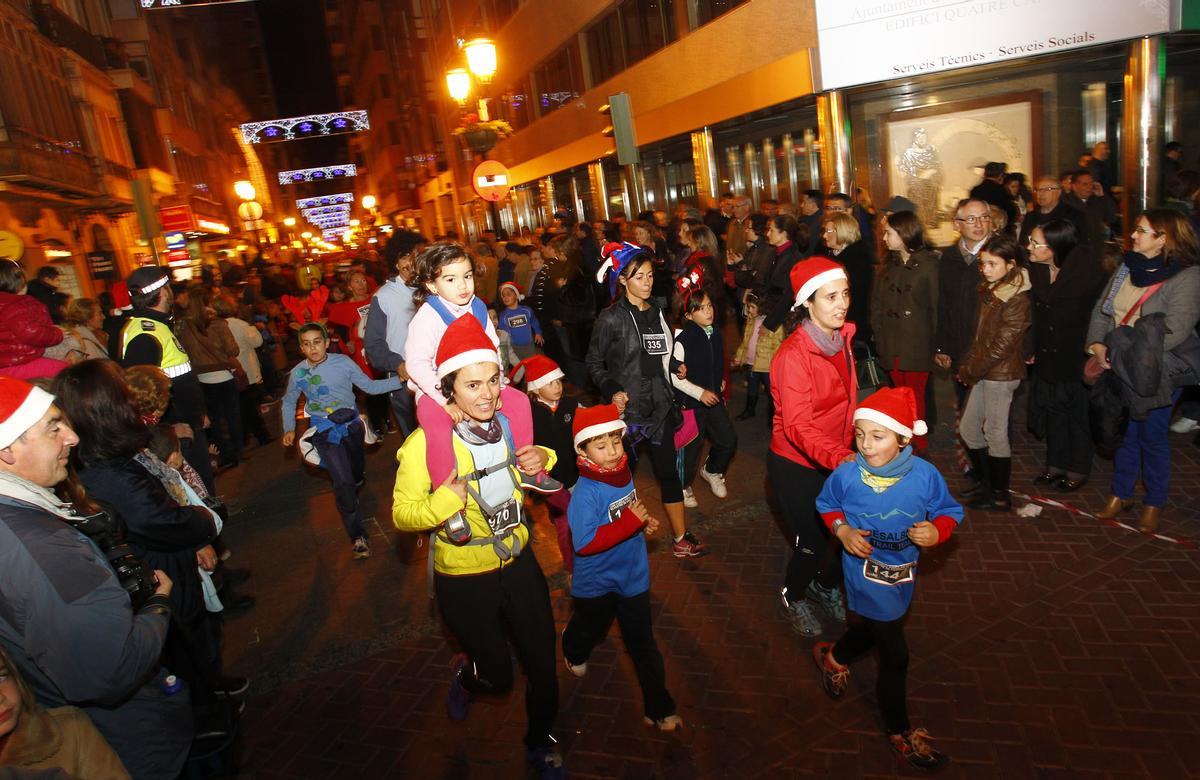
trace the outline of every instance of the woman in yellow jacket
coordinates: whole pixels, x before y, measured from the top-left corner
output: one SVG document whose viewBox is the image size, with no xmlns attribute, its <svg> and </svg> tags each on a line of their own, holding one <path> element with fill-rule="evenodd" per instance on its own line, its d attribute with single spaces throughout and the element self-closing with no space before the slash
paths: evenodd
<svg viewBox="0 0 1200 780">
<path fill-rule="evenodd" d="M 465 720 L 473 694 L 505 694 L 513 686 L 513 672 L 508 646 L 509 636 L 527 677 L 526 704 L 528 723 L 525 739 L 529 763 L 545 778 L 565 777 L 561 757 L 551 734 L 558 708 L 555 625 L 545 578 L 531 551 L 518 470 L 532 474 L 554 467 L 554 451 L 532 445 L 515 452 L 504 418 L 497 415 L 502 380 L 497 349 L 474 317 L 464 315 L 448 327 L 437 350 L 437 376 L 449 412 L 457 419 L 452 440 L 458 471 L 440 485 L 433 485 L 426 464 L 425 431 L 415 430 L 397 453 L 399 464 L 393 498 L 393 521 L 400 531 L 430 533 L 434 586 L 442 618 L 465 650 L 452 660 L 452 681 L 446 698 L 447 716 L 453 721 Z"/>
</svg>

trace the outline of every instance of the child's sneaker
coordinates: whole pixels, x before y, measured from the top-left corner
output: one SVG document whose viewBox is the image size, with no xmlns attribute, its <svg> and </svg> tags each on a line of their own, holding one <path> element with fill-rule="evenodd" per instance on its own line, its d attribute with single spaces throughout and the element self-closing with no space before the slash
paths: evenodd
<svg viewBox="0 0 1200 780">
<path fill-rule="evenodd" d="M 831 698 L 840 698 L 844 693 L 848 685 L 850 670 L 848 666 L 837 663 L 832 654 L 834 643 L 830 642 L 819 642 L 814 645 L 813 652 L 813 658 L 822 674 L 822 687 Z"/>
<path fill-rule="evenodd" d="M 561 482 L 553 478 L 545 471 L 541 471 L 534 475 L 529 475 L 517 469 L 521 476 L 521 483 L 520 487 L 524 490 L 533 491 L 544 494 L 551 494 L 562 490 L 564 486 Z"/>
<path fill-rule="evenodd" d="M 565 780 L 566 776 L 562 755 L 558 752 L 556 744 L 552 744 L 548 746 L 536 748 L 527 748 L 527 761 L 543 780 Z"/>
<path fill-rule="evenodd" d="M 452 677 L 450 687 L 445 700 L 447 715 L 452 722 L 460 722 L 466 719 L 470 703 L 470 693 L 461 685 L 461 675 L 469 662 L 467 653 L 459 653 L 451 660 Z"/>
<path fill-rule="evenodd" d="M 915 728 L 899 734 L 892 734 L 888 737 L 892 748 L 913 766 L 928 771 L 937 771 L 944 767 L 949 761 L 949 757 L 931 746 L 932 738 L 924 728 Z"/>
<path fill-rule="evenodd" d="M 661 719 L 655 720 L 647 716 L 643 718 L 644 725 L 654 727 L 663 732 L 672 732 L 681 729 L 683 725 L 683 720 L 677 715 L 673 714 Z"/>
<path fill-rule="evenodd" d="M 715 497 L 720 498 L 726 498 L 728 494 L 724 476 L 723 474 L 716 474 L 708 472 L 705 468 L 701 467 L 699 474 L 709 485 Z"/>
<path fill-rule="evenodd" d="M 814 579 L 805 591 L 805 595 L 819 606 L 834 620 L 841 622 L 846 621 L 846 610 L 842 600 L 840 588 L 835 587 L 827 589 L 819 585 Z"/>
<path fill-rule="evenodd" d="M 358 559 L 364 559 L 370 557 L 371 554 L 369 546 L 365 537 L 358 537 L 353 541 L 352 552 L 353 558 Z"/>
<path fill-rule="evenodd" d="M 678 540 L 674 541 L 672 551 L 674 556 L 678 558 L 701 557 L 708 554 L 708 550 L 705 545 L 699 542 L 697 538 L 689 532 L 687 532 Z"/>
<path fill-rule="evenodd" d="M 780 592 L 783 612 L 796 632 L 807 637 L 813 637 L 821 635 L 823 629 L 819 618 L 814 607 L 805 599 L 801 598 L 793 602 L 788 599 L 786 586 Z"/>
<path fill-rule="evenodd" d="M 696 508 L 699 506 L 692 489 L 690 488 L 683 488 L 683 503 L 686 508 Z"/>
</svg>

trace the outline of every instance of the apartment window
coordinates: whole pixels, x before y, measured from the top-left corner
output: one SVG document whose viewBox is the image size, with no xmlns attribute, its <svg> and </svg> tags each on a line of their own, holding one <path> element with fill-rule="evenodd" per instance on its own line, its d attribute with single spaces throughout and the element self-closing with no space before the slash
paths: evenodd
<svg viewBox="0 0 1200 780">
<path fill-rule="evenodd" d="M 499 97 L 489 103 L 489 107 L 495 116 L 508 122 L 514 130 L 518 130 L 528 125 L 534 117 L 528 79 L 523 79 L 505 90 Z"/>
<path fill-rule="evenodd" d="M 743 4 L 747 0 L 695 0 L 696 4 L 696 10 L 697 24 L 700 25 L 706 24 L 711 21 L 738 6 Z"/>
<path fill-rule="evenodd" d="M 578 98 L 584 90 L 580 54 L 577 41 L 573 41 L 550 58 L 534 71 L 534 82 L 538 91 L 538 104 L 542 115 L 552 112 Z"/>
<path fill-rule="evenodd" d="M 664 47 L 676 38 L 674 19 L 674 0 L 626 0 L 587 31 L 589 56 L 594 82 L 598 83 L 606 80 Z"/>
</svg>

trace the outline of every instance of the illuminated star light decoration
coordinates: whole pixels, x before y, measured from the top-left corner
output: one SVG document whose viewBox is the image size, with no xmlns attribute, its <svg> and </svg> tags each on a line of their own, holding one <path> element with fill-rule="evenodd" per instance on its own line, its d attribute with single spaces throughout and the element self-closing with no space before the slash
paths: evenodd
<svg viewBox="0 0 1200 780">
<path fill-rule="evenodd" d="M 298 199 L 296 202 L 296 207 L 301 210 L 308 208 L 333 205 L 338 204 L 352 204 L 354 201 L 354 194 L 347 192 L 321 196 Z"/>
<path fill-rule="evenodd" d="M 368 111 L 358 110 L 284 118 L 243 124 L 239 126 L 244 141 L 249 144 L 291 140 L 335 134 L 349 133 L 370 130 Z"/>
<path fill-rule="evenodd" d="M 340 216 L 348 214 L 350 210 L 350 204 L 341 204 L 339 205 L 325 206 L 302 209 L 301 211 L 304 216 L 309 219 L 330 216 Z"/>
<path fill-rule="evenodd" d="M 349 226 L 350 221 L 347 215 L 343 217 L 331 217 L 310 219 L 309 222 L 316 227 L 321 228 L 328 228 L 345 226 Z"/>
<path fill-rule="evenodd" d="M 318 167 L 277 172 L 280 185 L 286 185 L 301 182 L 325 181 L 331 179 L 354 177 L 358 174 L 356 165 L 352 164 Z"/>
<path fill-rule="evenodd" d="M 331 228 L 322 230 L 322 238 L 327 241 L 339 240 L 344 237 L 347 232 L 347 228 Z"/>
</svg>

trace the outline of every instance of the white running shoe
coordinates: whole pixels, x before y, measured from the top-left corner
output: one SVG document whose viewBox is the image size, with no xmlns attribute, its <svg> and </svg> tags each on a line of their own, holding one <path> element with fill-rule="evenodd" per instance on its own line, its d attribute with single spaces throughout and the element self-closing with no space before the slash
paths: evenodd
<svg viewBox="0 0 1200 780">
<path fill-rule="evenodd" d="M 698 503 L 691 488 L 683 488 L 683 502 L 685 507 L 690 508 L 698 508 Z"/>
<path fill-rule="evenodd" d="M 726 498 L 728 494 L 725 479 L 723 474 L 714 474 L 701 467 L 699 474 L 709 485 L 714 495 L 718 498 Z"/>
<path fill-rule="evenodd" d="M 1200 421 L 1186 417 L 1180 417 L 1169 426 L 1171 432 L 1176 433 L 1189 433 L 1200 429 Z"/>
</svg>

